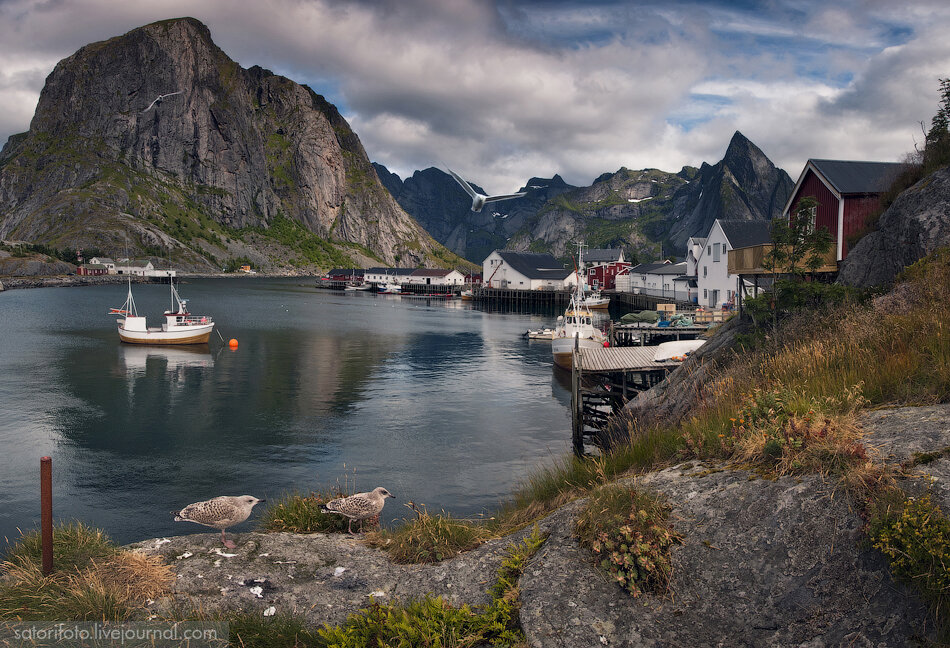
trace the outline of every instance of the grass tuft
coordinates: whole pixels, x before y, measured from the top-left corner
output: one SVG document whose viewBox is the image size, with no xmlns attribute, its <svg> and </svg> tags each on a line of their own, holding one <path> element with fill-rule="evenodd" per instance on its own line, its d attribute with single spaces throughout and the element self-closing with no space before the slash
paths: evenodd
<svg viewBox="0 0 950 648">
<path fill-rule="evenodd" d="M 307 534 L 314 533 L 348 533 L 348 519 L 343 515 L 323 513 L 319 507 L 331 500 L 348 495 L 339 489 L 330 489 L 321 493 L 312 492 L 306 496 L 298 494 L 286 494 L 279 497 L 264 510 L 258 522 L 258 527 L 266 531 Z M 370 522 L 364 520 L 364 526 Z"/>
<path fill-rule="evenodd" d="M 382 530 L 368 535 L 367 540 L 368 544 L 383 549 L 388 552 L 393 560 L 398 563 L 426 563 L 439 562 L 476 547 L 496 535 L 483 525 L 475 522 L 453 518 L 443 511 L 441 515 L 431 515 L 424 507 L 420 508 L 411 502 L 407 504 L 416 514 L 416 518 L 408 521 L 393 530 Z"/>
<path fill-rule="evenodd" d="M 170 566 L 163 564 L 161 558 L 120 550 L 100 531 L 80 524 L 66 524 L 54 529 L 54 573 L 43 577 L 37 532 L 26 534 L 9 552 L 8 560 L 3 563 L 4 578 L 0 585 L 0 620 L 78 620 L 118 622 L 128 620 L 138 610 L 142 609 L 149 598 L 156 598 L 169 589 L 174 577 Z"/>
</svg>

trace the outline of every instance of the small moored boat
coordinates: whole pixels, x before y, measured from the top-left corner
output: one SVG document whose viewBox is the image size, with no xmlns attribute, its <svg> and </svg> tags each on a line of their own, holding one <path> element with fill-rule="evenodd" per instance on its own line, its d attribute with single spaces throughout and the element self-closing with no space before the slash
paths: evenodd
<svg viewBox="0 0 950 648">
<path fill-rule="evenodd" d="M 160 327 L 148 327 L 146 317 L 138 315 L 136 309 L 132 293 L 130 276 L 128 287 L 127 299 L 121 308 L 112 308 L 109 314 L 122 316 L 116 320 L 119 337 L 122 342 L 136 344 L 175 345 L 200 344 L 207 343 L 214 326 L 212 318 L 206 315 L 193 315 L 187 311 L 187 301 L 180 297 L 174 285 L 174 281 L 170 277 L 170 287 L 172 303 L 172 308 L 163 313 L 164 321 Z"/>
</svg>

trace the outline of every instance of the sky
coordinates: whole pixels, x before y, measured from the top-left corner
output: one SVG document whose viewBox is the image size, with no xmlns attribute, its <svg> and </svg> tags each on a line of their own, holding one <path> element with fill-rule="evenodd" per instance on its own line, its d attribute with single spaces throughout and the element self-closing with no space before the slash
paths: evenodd
<svg viewBox="0 0 950 648">
<path fill-rule="evenodd" d="M 899 161 L 923 142 L 921 122 L 927 127 L 938 108 L 938 80 L 950 76 L 950 3 L 945 0 L 717 0 L 713 1 L 419 0 L 187 0 L 0 0 L 0 142 L 28 128 L 44 81 L 57 62 L 87 43 L 107 39 L 156 20 L 190 15 L 207 24 L 216 43 L 244 68 L 257 64 L 311 87 L 337 106 L 359 136 L 369 156 L 403 178 L 429 166 L 449 167 L 493 193 L 515 192 L 531 177 L 561 176 L 571 184 L 586 185 L 603 172 L 654 167 L 668 171 L 720 161 L 736 129 L 758 145 L 770 159 L 796 179 L 808 158 Z"/>
</svg>

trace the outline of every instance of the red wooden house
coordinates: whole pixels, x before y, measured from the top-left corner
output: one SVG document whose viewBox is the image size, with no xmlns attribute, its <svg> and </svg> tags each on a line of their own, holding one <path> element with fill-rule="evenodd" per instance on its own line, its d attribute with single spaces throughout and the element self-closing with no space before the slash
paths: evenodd
<svg viewBox="0 0 950 648">
<path fill-rule="evenodd" d="M 815 218 L 815 228 L 826 227 L 836 240 L 837 260 L 841 262 L 848 254 L 848 237 L 860 231 L 865 225 L 865 218 L 879 206 L 880 194 L 887 189 L 904 166 L 899 163 L 809 159 L 797 182 L 783 213 L 784 218 L 795 212 L 799 201 L 806 196 L 814 197 L 818 203 Z"/>
<path fill-rule="evenodd" d="M 630 263 L 623 261 L 623 251 L 618 249 L 596 249 L 585 252 L 584 257 L 587 284 L 598 289 L 614 290 L 615 286 L 616 276 L 624 273 L 630 268 Z"/>
</svg>

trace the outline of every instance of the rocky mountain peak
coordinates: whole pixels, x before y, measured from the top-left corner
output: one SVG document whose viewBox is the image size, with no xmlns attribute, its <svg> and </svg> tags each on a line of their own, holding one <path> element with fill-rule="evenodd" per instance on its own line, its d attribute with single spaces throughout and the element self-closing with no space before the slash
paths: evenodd
<svg viewBox="0 0 950 648">
<path fill-rule="evenodd" d="M 61 246 L 111 248 L 132 231 L 137 249 L 189 249 L 191 262 L 199 266 L 231 253 L 218 243 L 235 238 L 233 230 L 269 227 L 285 218 L 324 240 L 339 242 L 349 251 L 353 242 L 373 252 L 376 262 L 422 264 L 431 256 L 451 258 L 402 210 L 382 186 L 356 134 L 331 103 L 307 87 L 258 66 L 244 70 L 213 43 L 208 27 L 191 17 L 153 23 L 108 40 L 87 45 L 59 63 L 47 79 L 29 133 L 10 139 L 0 158 L 0 235 Z M 215 249 L 192 240 L 200 229 Z"/>
</svg>

